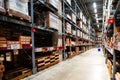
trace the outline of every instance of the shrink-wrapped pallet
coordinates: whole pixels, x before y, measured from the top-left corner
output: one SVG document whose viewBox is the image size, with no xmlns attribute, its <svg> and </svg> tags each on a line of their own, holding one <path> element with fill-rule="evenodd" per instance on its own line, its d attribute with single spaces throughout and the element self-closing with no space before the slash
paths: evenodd
<svg viewBox="0 0 120 80">
<path fill-rule="evenodd" d="M 46 24 L 48 28 L 50 28 L 58 30 L 59 26 L 58 28 L 58 16 L 57 16 L 51 12 L 47 12 L 46 19 Z"/>
<path fill-rule="evenodd" d="M 60 0 L 46 0 L 47 4 L 48 4 L 57 10 L 58 10 L 59 6 L 59 2 L 58 1 Z"/>
<path fill-rule="evenodd" d="M 18 18 L 24 19 L 30 21 L 31 21 L 31 19 L 28 12 L 28 1 L 30 0 L 7 0 L 6 2 L 6 6 L 8 14 L 11 16 L 20 17 Z"/>
</svg>

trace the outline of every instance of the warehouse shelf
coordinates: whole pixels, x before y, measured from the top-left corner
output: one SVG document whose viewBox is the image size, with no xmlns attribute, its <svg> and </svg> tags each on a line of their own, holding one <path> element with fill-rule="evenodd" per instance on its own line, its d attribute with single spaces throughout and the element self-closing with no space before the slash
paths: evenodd
<svg viewBox="0 0 120 80">
<path fill-rule="evenodd" d="M 113 15 L 112 19 L 114 19 L 114 22 L 112 23 L 108 23 L 107 19 L 105 22 L 107 25 L 108 26 L 105 25 L 103 26 L 105 26 L 104 29 L 105 29 L 104 32 L 103 36 L 102 41 L 106 50 L 110 53 L 112 57 L 108 57 L 111 56 L 106 52 L 105 52 L 107 55 L 106 60 L 109 61 L 110 60 L 112 64 L 112 65 L 108 65 L 111 67 L 112 66 L 113 68 L 114 69 L 110 70 L 112 74 L 111 78 L 114 80 L 120 80 L 116 77 L 119 77 L 119 71 L 120 73 L 119 68 L 120 70 L 119 64 L 120 66 L 119 57 L 120 57 L 119 52 L 120 54 L 119 47 L 120 47 L 119 44 L 119 36 L 120 38 L 119 31 L 120 33 L 119 28 L 120 28 L 119 25 L 120 25 L 119 22 L 120 21 L 119 14 L 119 9 L 120 1 L 118 0 L 114 1 L 116 0 L 113 0 L 112 3 L 113 3 L 113 7 L 114 7 L 112 10 Z M 111 18 L 109 15 L 108 18 Z M 109 64 L 109 62 L 106 63 Z M 110 11 L 109 13 L 111 13 Z M 114 9 L 115 8 L 115 11 Z"/>
<path fill-rule="evenodd" d="M 5 21 L 5 22 L 17 24 L 25 26 L 31 27 L 31 23 L 26 22 L 22 20 L 15 19 L 12 17 L 7 16 L 3 15 L 0 15 L 0 21 Z"/>
<path fill-rule="evenodd" d="M 4 58 L 3 64 L 4 62 L 6 72 L 5 73 L 4 78 L 7 79 L 7 76 L 11 75 L 10 78 L 11 79 L 17 78 L 21 77 L 20 78 L 32 75 L 32 73 L 35 74 L 35 73 L 51 66 L 58 63 L 59 61 L 59 52 L 63 51 L 62 53 L 62 57 L 64 57 L 63 61 L 64 60 L 67 58 L 65 55 L 69 56 L 70 59 L 72 57 L 83 52 L 83 48 L 85 48 L 86 51 L 88 47 L 94 46 L 92 39 L 89 39 L 89 31 L 88 24 L 85 17 L 84 18 L 84 20 L 78 16 L 78 12 L 82 12 L 80 8 L 77 3 L 76 0 L 71 0 L 76 4 L 71 4 L 71 7 L 67 1 L 65 0 L 55 0 L 58 1 L 61 3 L 63 3 L 61 7 L 63 7 L 63 8 L 63 12 L 59 12 L 59 11 L 53 4 L 55 3 L 49 2 L 50 3 L 46 2 L 51 0 L 33 0 L 33 2 L 31 2 L 32 0 L 28 2 L 28 6 L 27 7 L 29 11 L 28 10 L 28 15 L 30 11 L 31 12 L 30 16 L 32 20 L 28 21 L 21 18 L 23 17 L 11 16 L 6 11 L 6 14 L 0 14 L 0 30 L 1 28 L 0 35 L 0 57 Z M 54 16 L 58 19 L 54 21 L 60 20 L 64 21 L 59 25 L 61 29 L 62 26 L 62 31 L 59 30 L 57 26 L 57 29 L 49 26 L 49 25 L 46 24 L 49 23 L 45 20 L 51 18 L 49 17 L 46 18 L 49 14 L 55 15 Z M 65 23 L 67 22 L 70 24 L 71 28 L 71 33 L 67 33 L 65 29 Z M 75 18 L 74 21 L 66 16 L 67 11 L 68 11 L 73 14 Z M 13 75 L 16 74 L 21 73 L 25 70 L 22 69 L 27 69 L 28 73 L 27 71 L 24 76 L 22 73 L 19 77 L 19 75 Z M 65 42 L 66 38 L 69 38 L 69 44 L 66 44 Z M 75 23 L 78 21 L 82 22 L 79 24 L 82 26 L 79 26 Z M 9 57 L 12 59 L 9 61 L 7 61 L 7 57 Z M 61 42 L 58 47 L 59 40 L 60 38 Z M 65 8 L 69 8 L 69 10 L 65 10 L 64 11 Z M 7 41 L 11 41 L 9 45 L 7 42 Z M 87 36 L 88 38 L 83 37 L 83 35 Z M 86 15 L 82 13 L 82 17 Z M 39 21 L 43 21 L 43 23 L 39 22 Z M 85 30 L 83 30 L 83 27 L 85 27 Z M 42 63 L 41 61 L 45 62 L 46 63 Z M 77 13 L 77 8 L 79 10 Z M 78 42 L 76 41 L 77 39 L 78 37 Z M 44 17 L 44 18 L 41 18 L 41 16 Z M 77 32 L 78 29 L 79 35 Z M 40 14 L 44 14 L 43 16 Z M 16 69 L 17 71 L 17 72 L 15 71 Z M 3 32 L 2 30 L 3 27 Z M 14 42 L 16 41 L 17 43 Z M 10 32 L 10 36 L 9 34 Z M 22 36 L 22 40 L 21 38 Z M 28 38 L 29 36 L 29 40 Z M 63 44 L 62 42 L 63 40 Z"/>
</svg>

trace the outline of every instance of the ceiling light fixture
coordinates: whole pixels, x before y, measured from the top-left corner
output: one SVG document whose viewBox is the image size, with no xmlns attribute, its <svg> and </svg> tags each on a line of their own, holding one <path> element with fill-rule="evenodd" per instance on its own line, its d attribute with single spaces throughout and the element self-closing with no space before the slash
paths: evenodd
<svg viewBox="0 0 120 80">
<path fill-rule="evenodd" d="M 93 6 L 93 8 L 96 8 L 96 3 L 94 1 Z"/>
<path fill-rule="evenodd" d="M 97 22 L 98 24 L 98 19 Z"/>
<path fill-rule="evenodd" d="M 94 12 L 97 13 L 97 9 L 94 9 Z"/>
<path fill-rule="evenodd" d="M 98 27 L 99 29 L 99 25 L 97 25 Z"/>
<path fill-rule="evenodd" d="M 98 16 L 96 13 L 95 15 L 96 19 Z"/>
</svg>

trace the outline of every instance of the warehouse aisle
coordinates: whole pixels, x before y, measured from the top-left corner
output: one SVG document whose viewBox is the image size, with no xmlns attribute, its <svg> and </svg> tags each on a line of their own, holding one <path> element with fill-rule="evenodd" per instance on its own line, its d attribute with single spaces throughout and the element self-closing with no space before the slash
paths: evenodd
<svg viewBox="0 0 120 80">
<path fill-rule="evenodd" d="M 40 72 L 25 79 L 26 80 L 109 80 L 109 77 L 107 68 L 105 64 L 104 56 L 103 56 L 102 52 L 98 52 L 97 49 L 98 48 L 93 48 L 95 49 L 92 49 L 80 55 L 76 56 L 71 59 L 66 60 L 66 61 L 61 62 L 58 64 L 54 66 Z"/>
</svg>

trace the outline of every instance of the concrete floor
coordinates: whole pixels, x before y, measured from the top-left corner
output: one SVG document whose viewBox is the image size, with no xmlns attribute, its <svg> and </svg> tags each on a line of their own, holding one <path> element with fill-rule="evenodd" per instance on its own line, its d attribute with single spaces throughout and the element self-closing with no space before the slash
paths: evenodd
<svg viewBox="0 0 120 80">
<path fill-rule="evenodd" d="M 73 59 L 69 59 L 65 61 L 63 61 L 61 62 L 56 65 L 42 71 L 36 74 L 26 78 L 23 80 L 110 80 L 109 77 L 107 68 L 105 64 L 105 60 L 103 55 L 102 52 L 103 51 L 99 52 L 98 53 L 97 48 L 93 48 L 95 49 L 92 49 L 86 52 L 72 58 Z"/>
</svg>

